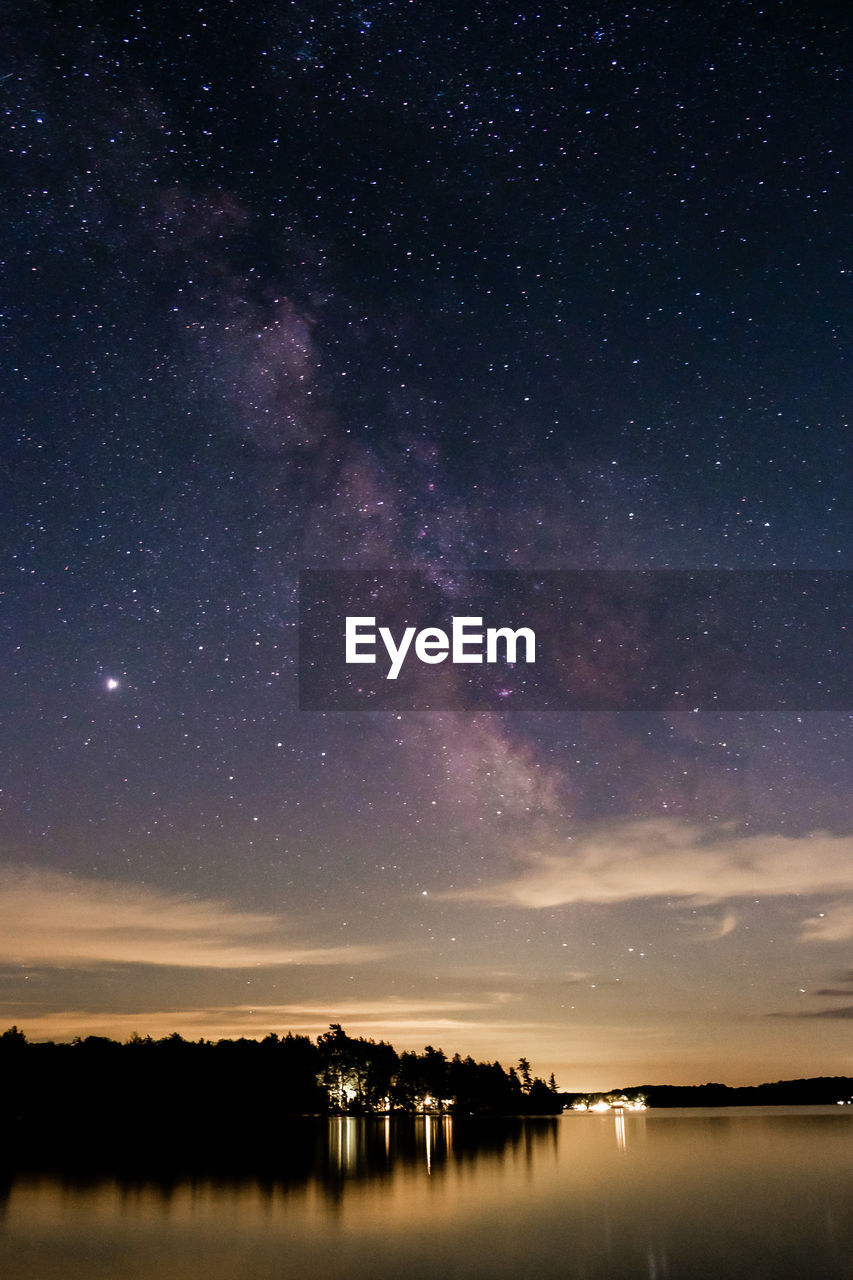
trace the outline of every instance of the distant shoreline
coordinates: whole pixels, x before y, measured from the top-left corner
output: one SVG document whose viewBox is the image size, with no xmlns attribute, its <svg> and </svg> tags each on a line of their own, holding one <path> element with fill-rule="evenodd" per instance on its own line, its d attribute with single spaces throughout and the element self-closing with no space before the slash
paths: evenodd
<svg viewBox="0 0 853 1280">
<path fill-rule="evenodd" d="M 748 1086 L 728 1086 L 721 1083 L 709 1083 L 698 1085 L 647 1085 L 597 1092 L 565 1094 L 566 1104 L 570 1107 L 582 1100 L 592 1101 L 600 1099 L 614 1103 L 618 1098 L 630 1099 L 642 1097 L 647 1107 L 652 1109 L 736 1107 L 748 1106 L 853 1105 L 853 1078 L 819 1076 Z"/>
</svg>

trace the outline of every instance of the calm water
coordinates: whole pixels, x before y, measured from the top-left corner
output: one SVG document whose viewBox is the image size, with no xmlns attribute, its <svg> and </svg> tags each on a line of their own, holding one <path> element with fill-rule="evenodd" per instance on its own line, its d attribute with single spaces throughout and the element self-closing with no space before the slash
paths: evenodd
<svg viewBox="0 0 853 1280">
<path fill-rule="evenodd" d="M 180 1177 L 160 1173 L 17 1174 L 1 1188 L 0 1274 L 7 1280 L 239 1280 L 370 1277 L 374 1280 L 446 1277 L 618 1279 L 622 1277 L 797 1280 L 853 1276 L 853 1115 L 841 1108 L 665 1112 L 481 1122 L 442 1118 L 305 1121 L 272 1138 L 263 1167 L 234 1178 L 197 1169 Z"/>
</svg>

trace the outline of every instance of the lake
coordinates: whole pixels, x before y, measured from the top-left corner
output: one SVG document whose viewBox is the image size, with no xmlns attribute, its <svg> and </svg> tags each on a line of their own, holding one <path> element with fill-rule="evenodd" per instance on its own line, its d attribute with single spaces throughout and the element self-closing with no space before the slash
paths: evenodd
<svg viewBox="0 0 853 1280">
<path fill-rule="evenodd" d="M 79 1162 L 49 1171 L 26 1169 L 4 1177 L 0 1191 L 0 1273 L 7 1280 L 313 1280 L 455 1277 L 608 1280 L 632 1277 L 681 1280 L 788 1280 L 853 1278 L 853 1106 L 675 1111 L 496 1120 L 431 1117 L 303 1120 L 268 1135 L 264 1155 L 237 1171 L 192 1163 L 101 1168 Z"/>
</svg>

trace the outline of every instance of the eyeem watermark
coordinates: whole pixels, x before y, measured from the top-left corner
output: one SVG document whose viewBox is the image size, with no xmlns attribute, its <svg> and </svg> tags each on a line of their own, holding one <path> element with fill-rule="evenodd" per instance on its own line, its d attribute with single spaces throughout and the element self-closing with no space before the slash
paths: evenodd
<svg viewBox="0 0 853 1280">
<path fill-rule="evenodd" d="M 853 572 L 836 570 L 698 571 L 504 571 L 378 572 L 310 570 L 300 574 L 299 695 L 301 709 L 321 711 L 374 710 L 680 712 L 853 710 Z"/>
<path fill-rule="evenodd" d="M 536 638 L 531 628 L 489 627 L 484 630 L 482 616 L 453 616 L 450 633 L 438 627 L 428 626 L 419 630 L 413 626 L 404 627 L 398 644 L 389 627 L 381 626 L 377 630 L 375 616 L 347 616 L 345 620 L 345 663 L 350 664 L 376 664 L 377 635 L 382 642 L 390 663 L 386 675 L 389 680 L 397 679 L 412 648 L 416 660 L 429 665 L 441 663 L 448 659 L 455 664 L 507 663 L 514 664 L 520 661 L 530 664 L 535 662 Z M 518 656 L 523 648 L 523 657 Z"/>
</svg>

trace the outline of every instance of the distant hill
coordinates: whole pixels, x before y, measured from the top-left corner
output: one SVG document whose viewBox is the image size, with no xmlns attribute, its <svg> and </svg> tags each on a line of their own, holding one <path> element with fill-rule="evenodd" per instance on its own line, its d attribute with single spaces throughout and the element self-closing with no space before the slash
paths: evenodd
<svg viewBox="0 0 853 1280">
<path fill-rule="evenodd" d="M 600 1098 L 610 1100 L 618 1096 L 632 1097 L 642 1096 L 650 1108 L 719 1107 L 771 1105 L 821 1105 L 853 1102 L 853 1077 L 815 1077 L 814 1078 L 780 1081 L 753 1086 L 732 1087 L 717 1082 L 691 1086 L 647 1084 L 600 1093 L 563 1095 L 569 1107 L 578 1100 Z"/>
</svg>

